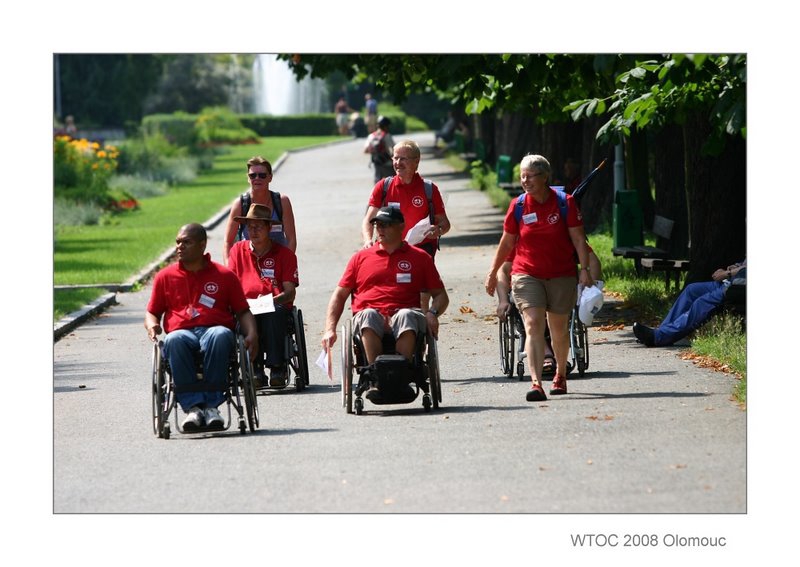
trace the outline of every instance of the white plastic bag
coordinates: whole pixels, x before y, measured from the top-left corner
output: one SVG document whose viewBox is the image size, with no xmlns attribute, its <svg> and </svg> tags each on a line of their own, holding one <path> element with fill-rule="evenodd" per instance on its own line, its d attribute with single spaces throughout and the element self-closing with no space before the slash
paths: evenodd
<svg viewBox="0 0 800 567">
<path fill-rule="evenodd" d="M 592 324 L 593 318 L 603 306 L 603 294 L 601 288 L 594 284 L 593 286 L 584 288 L 580 295 L 579 304 L 579 318 L 585 325 L 589 326 Z"/>
<path fill-rule="evenodd" d="M 430 219 L 427 216 L 422 219 L 407 232 L 405 239 L 410 245 L 415 245 L 421 242 L 425 239 L 425 235 L 431 228 Z"/>
</svg>

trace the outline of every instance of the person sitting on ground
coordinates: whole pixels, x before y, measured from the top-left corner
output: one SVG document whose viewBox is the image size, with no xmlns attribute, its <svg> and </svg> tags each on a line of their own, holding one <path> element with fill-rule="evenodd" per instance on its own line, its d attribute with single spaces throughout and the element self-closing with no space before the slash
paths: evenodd
<svg viewBox="0 0 800 567">
<path fill-rule="evenodd" d="M 245 227 L 234 219 L 246 213 L 251 203 L 256 203 L 266 205 L 272 210 L 273 216 L 270 237 L 272 241 L 288 247 L 292 252 L 296 252 L 297 244 L 295 221 L 291 202 L 288 196 L 270 190 L 270 184 L 273 178 L 272 166 L 269 161 L 260 156 L 254 156 L 247 161 L 247 172 L 249 189 L 233 200 L 226 225 L 222 257 L 226 266 L 230 249 L 236 241 L 249 238 Z"/>
<path fill-rule="evenodd" d="M 681 292 L 665 318 L 658 327 L 652 328 L 637 322 L 633 324 L 632 330 L 638 341 L 649 347 L 669 346 L 685 337 L 708 321 L 713 313 L 723 302 L 730 285 L 746 285 L 746 260 L 718 269 L 712 274 L 712 281 L 690 283 Z"/>
<path fill-rule="evenodd" d="M 203 225 L 193 223 L 181 227 L 176 238 L 177 262 L 159 271 L 155 277 L 151 295 L 145 314 L 145 327 L 151 340 L 156 341 L 163 329 L 167 334 L 164 340 L 163 352 L 169 364 L 175 385 L 177 402 L 187 415 L 181 428 L 189 433 L 202 427 L 217 428 L 224 424 L 217 407 L 223 403 L 227 384 L 229 359 L 235 344 L 235 321 L 237 319 L 245 336 L 245 344 L 252 359 L 255 355 L 258 343 L 256 324 L 238 278 L 233 272 L 211 260 L 210 255 L 206 253 L 207 235 Z M 210 391 L 191 391 L 197 382 L 194 353 L 203 352 L 203 379 Z"/>
<path fill-rule="evenodd" d="M 385 333 L 392 333 L 396 340 L 396 352 L 410 361 L 414 354 L 417 335 L 429 331 L 433 337 L 438 337 L 439 325 L 438 317 L 443 314 L 449 303 L 449 298 L 431 256 L 402 240 L 406 223 L 400 210 L 393 207 L 381 207 L 371 220 L 378 235 L 377 243 L 369 248 L 362 249 L 352 256 L 328 304 L 322 347 L 328 352 L 337 340 L 336 328 L 348 297 L 352 296 L 353 328 L 361 334 L 367 362 L 371 364 L 383 351 L 382 339 Z M 427 312 L 422 313 L 420 295 L 424 291 L 431 296 L 431 305 Z M 375 387 L 367 393 L 367 398 L 374 401 L 381 396 Z"/>
<path fill-rule="evenodd" d="M 256 299 L 262 296 L 271 295 L 275 311 L 255 315 L 260 341 L 260 355 L 257 361 L 258 372 L 257 379 L 259 388 L 263 375 L 266 379 L 266 368 L 270 369 L 269 386 L 279 388 L 286 387 L 288 372 L 287 365 L 286 338 L 288 326 L 299 280 L 297 257 L 289 248 L 270 240 L 272 217 L 272 212 L 267 206 L 253 203 L 245 217 L 235 217 L 237 221 L 246 224 L 250 238 L 233 244 L 229 257 L 229 267 L 240 279 L 245 295 L 249 299 Z"/>
</svg>

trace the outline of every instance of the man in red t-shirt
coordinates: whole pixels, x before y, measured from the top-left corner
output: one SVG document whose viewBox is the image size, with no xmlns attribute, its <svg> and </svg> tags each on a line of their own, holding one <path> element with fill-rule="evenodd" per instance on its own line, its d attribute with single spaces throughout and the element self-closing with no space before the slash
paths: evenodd
<svg viewBox="0 0 800 567">
<path fill-rule="evenodd" d="M 351 307 L 354 315 L 353 327 L 360 331 L 367 361 L 371 364 L 382 352 L 382 337 L 387 332 L 392 332 L 396 339 L 396 352 L 412 360 L 417 334 L 426 332 L 428 326 L 434 337 L 438 336 L 438 318 L 448 306 L 449 298 L 433 261 L 429 255 L 403 241 L 405 222 L 399 209 L 392 207 L 382 207 L 372 219 L 378 235 L 377 244 L 361 250 L 351 257 L 342 277 L 329 302 L 322 345 L 327 352 L 337 340 L 336 328 L 348 297 L 352 296 Z M 425 314 L 421 310 L 420 294 L 423 290 L 431 295 L 431 307 Z"/>
<path fill-rule="evenodd" d="M 176 238 L 177 263 L 161 270 L 154 279 L 152 293 L 145 312 L 145 325 L 149 338 L 155 342 L 163 329 L 167 334 L 164 340 L 163 352 L 169 363 L 175 384 L 177 401 L 187 415 L 181 427 L 186 431 L 196 430 L 203 426 L 222 427 L 223 420 L 217 408 L 224 400 L 230 352 L 234 347 L 235 314 L 245 335 L 245 342 L 251 358 L 257 353 L 258 343 L 255 321 L 250 311 L 240 283 L 235 274 L 223 266 L 211 261 L 210 254 L 205 253 L 207 238 L 205 228 L 199 224 L 188 224 L 181 228 Z M 199 351 L 204 352 L 203 377 L 210 391 L 188 391 L 197 381 L 193 353 Z"/>
</svg>

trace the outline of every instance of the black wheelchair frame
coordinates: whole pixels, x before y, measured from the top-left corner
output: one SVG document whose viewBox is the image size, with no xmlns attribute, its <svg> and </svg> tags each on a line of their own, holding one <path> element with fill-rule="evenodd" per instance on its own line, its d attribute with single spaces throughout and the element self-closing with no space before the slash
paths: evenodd
<svg viewBox="0 0 800 567">
<path fill-rule="evenodd" d="M 285 344 L 285 351 L 288 368 L 294 376 L 294 385 L 297 392 L 303 391 L 309 384 L 310 379 L 305 336 L 302 311 L 293 305 L 289 319 Z M 263 364 L 259 364 L 258 360 L 263 360 L 265 355 L 262 351 L 257 356 L 256 371 L 263 373 Z M 262 387 L 266 389 L 268 385 Z"/>
<path fill-rule="evenodd" d="M 401 356 L 394 353 L 394 337 L 387 333 L 384 338 L 384 354 L 378 356 L 372 364 L 367 363 L 360 335 L 352 331 L 352 320 L 348 320 L 342 327 L 341 333 L 342 391 L 342 403 L 347 413 L 361 415 L 365 409 L 362 394 L 368 390 L 371 382 L 380 384 L 400 380 L 399 385 L 413 385 L 415 392 L 414 398 L 406 400 L 389 398 L 379 405 L 412 403 L 423 392 L 422 402 L 424 410 L 438 409 L 442 400 L 441 383 L 439 369 L 437 340 L 429 333 L 417 336 L 415 355 L 410 363 Z M 354 371 L 358 376 L 357 384 L 353 383 Z"/>
<path fill-rule="evenodd" d="M 522 317 L 511 294 L 509 294 L 510 307 L 505 319 L 499 321 L 499 342 L 501 369 L 506 378 L 512 378 L 515 373 L 520 381 L 524 378 L 526 353 L 524 349 L 526 334 Z M 579 377 L 583 377 L 589 365 L 588 330 L 579 317 L 577 304 L 572 311 L 569 323 L 570 353 L 569 361 L 571 366 L 570 370 L 577 369 Z M 515 350 L 515 344 L 520 345 Z"/>
<path fill-rule="evenodd" d="M 191 433 L 204 433 L 229 429 L 232 423 L 232 408 L 236 410 L 240 433 L 244 434 L 248 426 L 251 432 L 259 427 L 259 418 L 256 394 L 253 382 L 253 368 L 244 341 L 244 337 L 237 333 L 237 340 L 229 358 L 226 386 L 224 397 L 227 408 L 227 415 L 222 427 L 212 428 L 201 428 Z M 169 418 L 177 404 L 175 385 L 168 362 L 163 355 L 163 340 L 153 344 L 152 367 L 152 412 L 154 433 L 158 438 L 169 439 L 171 432 Z M 202 353 L 198 351 L 195 355 L 195 368 L 200 381 L 202 381 Z M 186 433 L 180 426 L 177 411 L 175 411 L 175 425 L 177 432 Z"/>
</svg>

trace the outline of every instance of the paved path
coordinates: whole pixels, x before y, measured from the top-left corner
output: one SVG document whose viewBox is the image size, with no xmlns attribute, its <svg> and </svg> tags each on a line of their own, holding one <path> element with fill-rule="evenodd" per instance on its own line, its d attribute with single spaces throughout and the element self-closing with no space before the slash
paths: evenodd
<svg viewBox="0 0 800 567">
<path fill-rule="evenodd" d="M 391 513 L 413 532 L 399 538 L 387 534 L 388 520 L 360 533 L 340 529 L 364 517 L 342 516 L 295 516 L 218 518 L 206 516 L 157 517 L 168 538 L 176 526 L 224 528 L 238 545 L 236 524 L 261 535 L 265 545 L 272 538 L 325 536 L 336 543 L 339 534 L 353 541 L 347 558 L 359 557 L 358 545 L 401 549 L 413 561 L 416 537 L 437 550 L 439 537 L 469 553 L 471 533 L 438 532 L 444 525 L 422 521 L 432 533 L 417 532 L 408 513 L 557 513 L 544 516 L 490 516 L 491 530 L 511 530 L 509 544 L 567 547 L 569 531 L 587 520 L 568 521 L 562 514 L 746 513 L 746 414 L 729 398 L 735 382 L 730 376 L 698 368 L 678 356 L 679 348 L 647 349 L 635 343 L 628 327 L 621 331 L 590 330 L 590 368 L 585 378 L 569 380 L 570 395 L 533 405 L 524 400 L 529 383 L 506 379 L 500 375 L 494 301 L 483 292 L 482 281 L 501 231 L 501 214 L 490 207 L 484 194 L 468 188 L 468 180 L 425 151 L 420 170 L 442 188 L 453 227 L 436 260 L 451 297 L 450 309 L 442 319 L 440 350 L 444 401 L 441 410 L 424 414 L 420 402 L 405 406 L 367 406 L 366 416 L 346 415 L 340 401 L 338 360 L 334 384 L 313 363 L 319 351 L 325 306 L 349 256 L 360 246 L 359 227 L 372 177 L 359 140 L 292 154 L 276 174 L 272 187 L 291 196 L 297 216 L 301 278 L 297 302 L 305 316 L 312 386 L 301 394 L 287 392 L 259 397 L 262 425 L 256 434 L 225 433 L 156 439 L 151 430 L 149 381 L 151 348 L 143 327 L 143 312 L 151 288 L 119 295 L 118 304 L 54 344 L 53 417 L 53 510 L 57 513 L 120 513 L 243 512 L 276 513 Z M 221 256 L 221 226 L 210 233 L 209 249 L 216 260 Z M 469 526 L 475 517 L 447 516 L 447 526 Z M 693 523 L 682 518 L 664 527 L 674 531 Z M 429 151 L 433 134 L 413 136 Z M 640 527 L 634 515 L 623 518 L 630 531 Z M 490 561 L 511 552 L 506 548 L 492 555 L 475 555 Z M 602 316 L 614 318 L 610 304 Z M 526 544 L 526 534 L 539 534 Z M 596 521 L 589 530 L 603 530 Z"/>
</svg>

